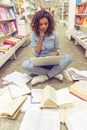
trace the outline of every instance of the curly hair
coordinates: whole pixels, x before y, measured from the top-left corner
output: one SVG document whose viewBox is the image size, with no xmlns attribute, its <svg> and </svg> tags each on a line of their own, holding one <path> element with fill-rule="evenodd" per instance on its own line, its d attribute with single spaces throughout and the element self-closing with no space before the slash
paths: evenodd
<svg viewBox="0 0 87 130">
<path fill-rule="evenodd" d="M 39 20 L 43 18 L 47 18 L 49 23 L 48 29 L 47 29 L 46 33 L 49 37 L 55 29 L 55 22 L 53 18 L 50 13 L 45 10 L 41 10 L 37 12 L 36 12 L 32 19 L 31 24 L 30 24 L 33 32 L 34 31 L 38 36 L 39 34 Z"/>
</svg>

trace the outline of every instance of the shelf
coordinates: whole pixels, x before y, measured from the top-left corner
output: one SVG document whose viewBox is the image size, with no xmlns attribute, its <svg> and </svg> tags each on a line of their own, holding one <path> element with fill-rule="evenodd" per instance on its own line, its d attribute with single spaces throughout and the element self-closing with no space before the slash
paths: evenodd
<svg viewBox="0 0 87 130">
<path fill-rule="evenodd" d="M 33 0 L 28 0 L 31 4 L 35 4 L 37 3 Z"/>
<path fill-rule="evenodd" d="M 3 2 L 4 3 L 0 2 L 0 7 L 9 8 L 14 7 L 14 5 L 10 5 Z"/>
<path fill-rule="evenodd" d="M 0 7 L 2 8 L 1 12 L 1 16 L 0 23 L 1 27 L 0 25 L 1 31 L 0 40 L 1 44 L 8 38 L 13 35 L 16 34 L 17 30 L 16 17 L 15 19 L 14 5 L 13 4 L 9 4 L 5 2 L 0 2 Z M 24 40 L 22 40 L 22 41 L 13 47 L 11 49 L 1 56 L 0 57 L 0 67 L 11 57 L 12 57 L 13 54 L 15 57 L 15 53 L 18 48 L 23 44 Z M 11 3 L 13 3 L 13 0 L 11 0 Z"/>
<path fill-rule="evenodd" d="M 14 55 L 15 57 L 16 55 L 15 54 L 19 47 L 20 48 L 22 46 L 25 41 L 25 38 L 24 38 L 20 41 L 13 47 L 3 55 L 0 57 L 0 67 L 2 67 L 2 66 L 8 59 Z"/>
<path fill-rule="evenodd" d="M 16 51 L 17 50 L 24 44 L 24 43 L 26 39 L 25 40 L 25 36 L 22 40 L 17 43 L 14 47 L 15 53 Z"/>
<path fill-rule="evenodd" d="M 17 31 L 13 31 L 15 32 L 9 33 L 5 35 L 0 36 L 0 38 L 4 38 L 11 35 L 15 33 Z"/>
<path fill-rule="evenodd" d="M 14 47 L 11 48 L 13 49 L 11 49 L 4 54 L 4 55 L 0 57 L 0 67 L 12 56 L 15 52 Z"/>
<path fill-rule="evenodd" d="M 11 18 L 13 19 L 7 19 L 1 20 L 0 18 L 0 23 L 4 23 L 15 20 L 15 18 Z"/>
<path fill-rule="evenodd" d="M 75 40 L 75 45 L 81 44 L 80 45 L 86 50 L 85 53 L 85 57 L 87 57 L 87 44 L 86 44 L 80 39 L 85 38 L 83 39 L 87 38 L 87 35 L 86 34 L 82 32 L 83 34 L 83 36 L 79 36 L 75 35 L 76 31 L 71 31 L 71 33 L 70 31 L 71 35 Z M 79 33 L 78 30 L 77 33 Z"/>
</svg>

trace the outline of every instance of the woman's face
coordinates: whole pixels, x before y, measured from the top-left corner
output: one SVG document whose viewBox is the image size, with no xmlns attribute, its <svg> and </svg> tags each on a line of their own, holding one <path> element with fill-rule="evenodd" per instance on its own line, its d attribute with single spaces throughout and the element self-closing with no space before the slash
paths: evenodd
<svg viewBox="0 0 87 130">
<path fill-rule="evenodd" d="M 45 33 L 48 28 L 49 24 L 49 22 L 47 18 L 43 18 L 39 20 L 39 30 Z"/>
</svg>

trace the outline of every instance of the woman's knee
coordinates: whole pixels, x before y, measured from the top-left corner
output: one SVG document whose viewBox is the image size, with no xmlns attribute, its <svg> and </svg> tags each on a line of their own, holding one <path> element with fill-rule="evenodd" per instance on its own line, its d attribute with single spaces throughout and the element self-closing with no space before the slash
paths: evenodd
<svg viewBox="0 0 87 130">
<path fill-rule="evenodd" d="M 67 60 L 67 61 L 71 63 L 73 59 L 71 55 L 69 54 L 65 54 L 64 56 L 63 54 L 63 58 Z"/>
<path fill-rule="evenodd" d="M 29 61 L 28 59 L 26 62 L 25 60 L 22 64 L 22 68 L 26 70 L 30 68 Z"/>
</svg>

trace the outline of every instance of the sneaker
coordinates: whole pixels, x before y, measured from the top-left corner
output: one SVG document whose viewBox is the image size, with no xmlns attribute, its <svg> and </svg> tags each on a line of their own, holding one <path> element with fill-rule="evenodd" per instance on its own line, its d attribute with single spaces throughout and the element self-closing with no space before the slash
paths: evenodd
<svg viewBox="0 0 87 130">
<path fill-rule="evenodd" d="M 46 75 L 39 75 L 35 77 L 34 77 L 31 82 L 32 85 L 36 85 L 35 84 L 44 82 L 49 79 L 48 78 Z"/>
<path fill-rule="evenodd" d="M 60 72 L 60 74 L 58 74 L 54 77 L 57 79 L 61 81 L 63 81 L 63 76 Z"/>
</svg>

